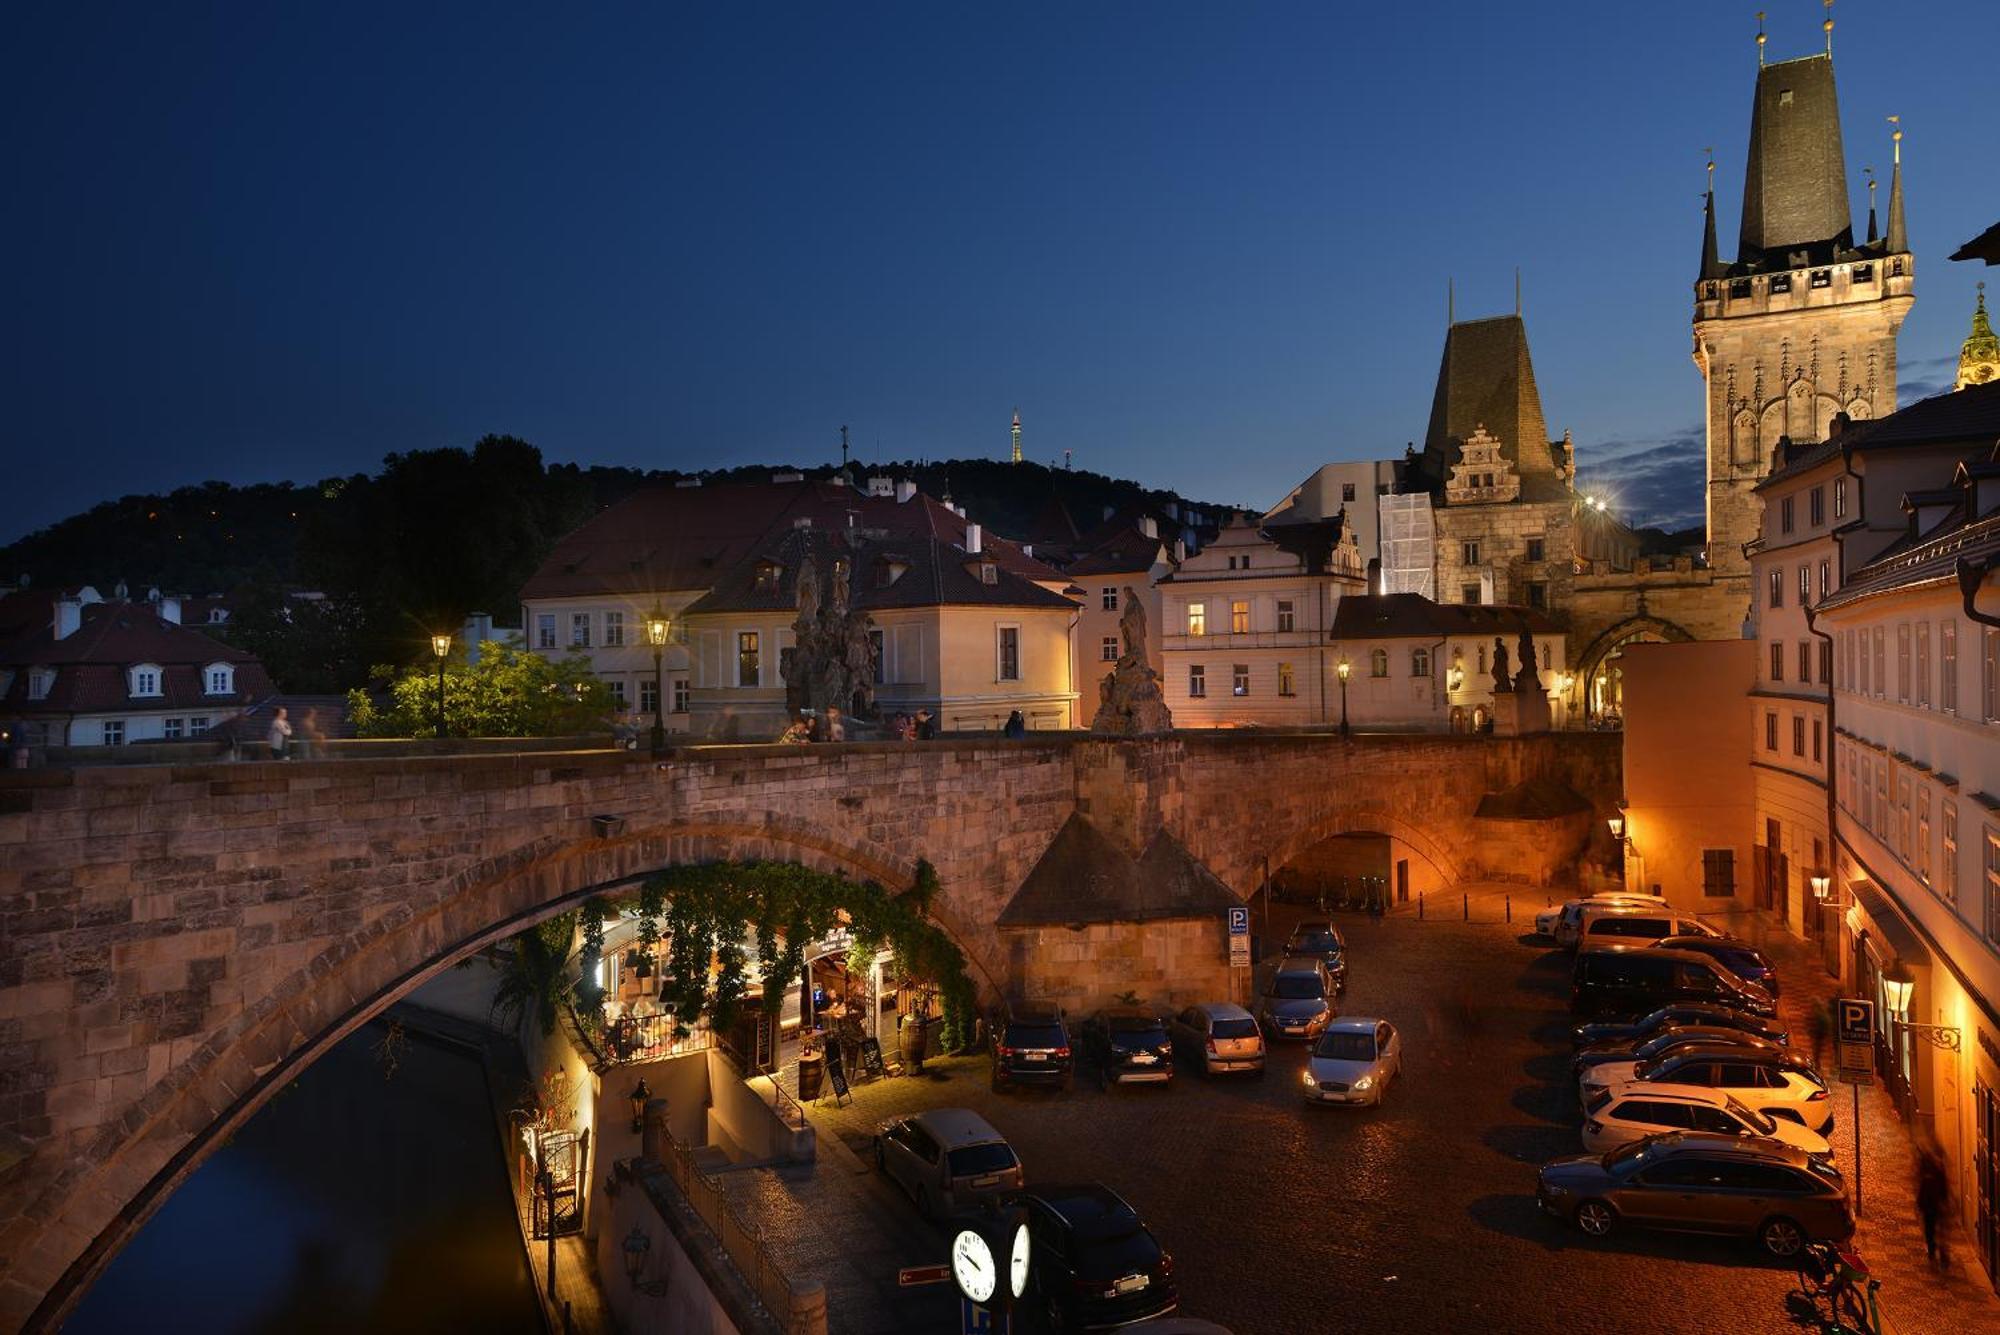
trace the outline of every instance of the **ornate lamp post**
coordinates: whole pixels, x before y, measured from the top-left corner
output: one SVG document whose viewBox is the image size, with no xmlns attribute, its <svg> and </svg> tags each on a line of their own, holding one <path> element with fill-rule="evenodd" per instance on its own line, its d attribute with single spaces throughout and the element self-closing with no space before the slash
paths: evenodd
<svg viewBox="0 0 2000 1335">
<path fill-rule="evenodd" d="M 632 1113 L 632 1129 L 635 1134 L 643 1133 L 644 1113 L 646 1104 L 651 1097 L 651 1092 L 643 1076 L 630 1093 L 629 1097 Z"/>
<path fill-rule="evenodd" d="M 1956 1052 L 1960 1050 L 1962 1038 L 1961 1030 L 1957 1027 L 1912 1023 L 1907 1018 L 1915 981 L 1915 974 L 1904 961 L 1898 958 L 1882 971 L 1881 982 L 1890 1013 L 1892 1042 L 1895 1027 L 1912 1032 L 1941 1050 Z"/>
<path fill-rule="evenodd" d="M 445 664 L 451 648 L 451 636 L 447 634 L 436 634 L 431 637 L 431 648 L 437 663 L 437 706 L 436 737 L 441 739 L 445 738 Z"/>
<path fill-rule="evenodd" d="M 657 758 L 665 752 L 664 714 L 666 703 L 663 684 L 663 653 L 670 630 L 670 621 L 657 607 L 646 622 L 647 639 L 652 647 L 655 670 L 655 708 L 650 738 L 652 754 Z"/>
<path fill-rule="evenodd" d="M 1341 690 L 1341 712 L 1340 735 L 1344 738 L 1351 736 L 1348 714 L 1347 689 L 1351 671 L 1351 663 L 1344 657 L 1337 665 L 1337 673 Z"/>
</svg>

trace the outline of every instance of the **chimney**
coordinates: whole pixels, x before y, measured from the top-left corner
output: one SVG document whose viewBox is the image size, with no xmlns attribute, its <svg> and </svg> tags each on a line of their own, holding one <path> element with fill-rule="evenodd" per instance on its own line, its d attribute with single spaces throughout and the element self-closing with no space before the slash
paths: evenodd
<svg viewBox="0 0 2000 1335">
<path fill-rule="evenodd" d="M 677 480 L 674 484 L 676 488 L 683 489 L 692 489 L 701 487 L 701 482 L 699 478 L 685 478 Z"/>
<path fill-rule="evenodd" d="M 894 485 L 894 492 L 895 500 L 899 503 L 907 503 L 916 495 L 916 486 L 913 480 L 907 479 L 900 479 Z"/>
<path fill-rule="evenodd" d="M 965 528 L 964 549 L 968 555 L 981 555 L 983 542 L 981 525 L 975 523 L 968 523 Z"/>
<path fill-rule="evenodd" d="M 1188 552 L 1187 542 L 1183 539 L 1178 539 L 1173 543 L 1172 553 L 1173 561 L 1178 564 L 1186 560 Z"/>
<path fill-rule="evenodd" d="M 174 624 L 182 624 L 182 605 L 180 596 L 169 595 L 158 598 L 157 610 L 161 619 Z"/>
<path fill-rule="evenodd" d="M 1849 414 L 1844 411 L 1835 414 L 1830 420 L 1827 433 L 1827 441 L 1837 441 L 1851 422 Z"/>
<path fill-rule="evenodd" d="M 1155 540 L 1159 537 L 1156 519 L 1151 516 L 1141 516 L 1138 522 L 1139 531 L 1146 537 Z"/>
<path fill-rule="evenodd" d="M 1180 507 L 1178 501 L 1170 500 L 1165 503 L 1164 509 L 1169 518 L 1178 521 L 1180 518 Z"/>
<path fill-rule="evenodd" d="M 892 479 L 885 475 L 872 475 L 867 480 L 865 493 L 871 497 L 888 497 L 894 495 L 895 485 Z"/>
<path fill-rule="evenodd" d="M 773 485 L 796 483 L 804 481 L 803 474 L 795 471 L 789 472 L 781 471 L 772 473 L 770 481 Z"/>
<path fill-rule="evenodd" d="M 78 598 L 62 597 L 55 601 L 53 628 L 54 638 L 58 640 L 66 639 L 80 628 L 82 602 Z"/>
</svg>

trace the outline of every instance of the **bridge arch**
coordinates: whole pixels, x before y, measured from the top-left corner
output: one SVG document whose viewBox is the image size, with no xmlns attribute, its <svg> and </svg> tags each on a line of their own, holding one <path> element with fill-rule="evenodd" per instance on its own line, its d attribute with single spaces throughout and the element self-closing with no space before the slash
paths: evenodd
<svg viewBox="0 0 2000 1335">
<path fill-rule="evenodd" d="M 17 1263 L 43 1261 L 48 1288 L 24 1329 L 54 1329 L 117 1252 L 183 1181 L 263 1105 L 334 1045 L 459 960 L 602 894 L 620 890 L 672 866 L 741 861 L 782 861 L 897 888 L 914 881 L 917 866 L 864 838 L 843 841 L 774 813 L 745 813 L 726 821 L 682 821 L 579 840 L 544 837 L 470 866 L 450 879 L 442 895 L 428 908 L 395 907 L 329 946 L 208 1038 L 186 1065 L 156 1084 L 103 1132 L 86 1154 L 92 1165 L 58 1176 L 27 1211 L 39 1230 L 35 1251 L 68 1245 L 72 1254 L 17 1255 Z M 970 972 L 988 992 L 998 991 L 992 961 L 948 902 L 948 889 L 930 915 L 965 954 Z"/>
<path fill-rule="evenodd" d="M 1425 859 L 1448 884 L 1466 879 L 1468 865 L 1448 840 L 1439 836 L 1437 826 L 1423 827 L 1402 815 L 1377 806 L 1343 806 L 1327 812 L 1292 831 L 1270 851 L 1270 868 L 1273 873 L 1294 861 L 1326 839 L 1348 834 L 1377 834 L 1392 837 Z"/>
<path fill-rule="evenodd" d="M 1611 625 L 1594 638 L 1577 657 L 1577 690 L 1581 692 L 1585 716 L 1595 718 L 1614 710 L 1622 711 L 1622 688 L 1614 678 L 1616 658 L 1629 644 L 1647 642 L 1679 643 L 1693 641 L 1696 637 L 1675 623 L 1643 612 Z"/>
</svg>

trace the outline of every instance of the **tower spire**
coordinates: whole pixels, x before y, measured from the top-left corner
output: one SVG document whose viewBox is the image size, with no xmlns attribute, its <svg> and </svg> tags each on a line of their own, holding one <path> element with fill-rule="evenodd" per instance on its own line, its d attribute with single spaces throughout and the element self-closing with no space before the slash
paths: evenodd
<svg viewBox="0 0 2000 1335">
<path fill-rule="evenodd" d="M 1970 335 L 1963 344 L 1955 389 L 1962 389 L 1975 384 L 1988 384 L 2000 379 L 2000 338 L 1996 338 L 1984 302 L 1985 282 L 1977 283 L 1978 296 Z"/>
<path fill-rule="evenodd" d="M 1756 38 L 1758 64 L 1760 69 L 1765 66 L 1765 50 L 1767 38 L 1764 28 L 1766 15 L 1764 11 L 1757 11 L 1758 31 Z"/>
<path fill-rule="evenodd" d="M 1017 465 L 1023 461 L 1021 419 L 1018 409 L 1013 414 L 1011 430 L 1011 461 Z"/>
<path fill-rule="evenodd" d="M 1706 173 L 1707 177 L 1704 207 L 1704 231 L 1699 276 L 1704 279 L 1720 276 L 1721 268 L 1716 230 L 1713 182 L 1715 169 L 1712 146 L 1707 149 Z"/>
<path fill-rule="evenodd" d="M 1825 11 L 1825 17 L 1822 25 L 1825 36 L 1825 52 L 1829 58 L 1832 52 L 1832 37 L 1834 26 L 1834 21 L 1832 14 L 1834 0 L 1823 0 Z"/>
<path fill-rule="evenodd" d="M 1872 167 L 1864 166 L 1863 171 L 1867 179 L 1867 186 L 1869 197 L 1869 207 L 1866 239 L 1868 243 L 1875 243 L 1879 237 L 1876 207 L 1876 192 L 1878 183 L 1875 179 Z"/>
<path fill-rule="evenodd" d="M 1886 248 L 1891 254 L 1908 250 L 1900 161 L 1900 147 L 1903 135 L 1900 125 L 1900 116 L 1893 115 L 1887 118 L 1892 125 L 1893 163 L 1886 240 Z"/>
</svg>

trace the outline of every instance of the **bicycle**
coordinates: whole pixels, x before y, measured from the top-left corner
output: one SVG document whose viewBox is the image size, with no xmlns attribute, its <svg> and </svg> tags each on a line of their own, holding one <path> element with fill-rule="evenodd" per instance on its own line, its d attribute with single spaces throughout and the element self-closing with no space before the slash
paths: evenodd
<svg viewBox="0 0 2000 1335">
<path fill-rule="evenodd" d="M 1799 1267 L 1799 1287 L 1816 1313 L 1823 1301 L 1832 1324 L 1829 1330 L 1846 1335 L 1880 1335 L 1875 1295 L 1880 1285 L 1857 1252 L 1841 1249 L 1828 1242 L 1813 1242 L 1802 1251 Z"/>
</svg>

